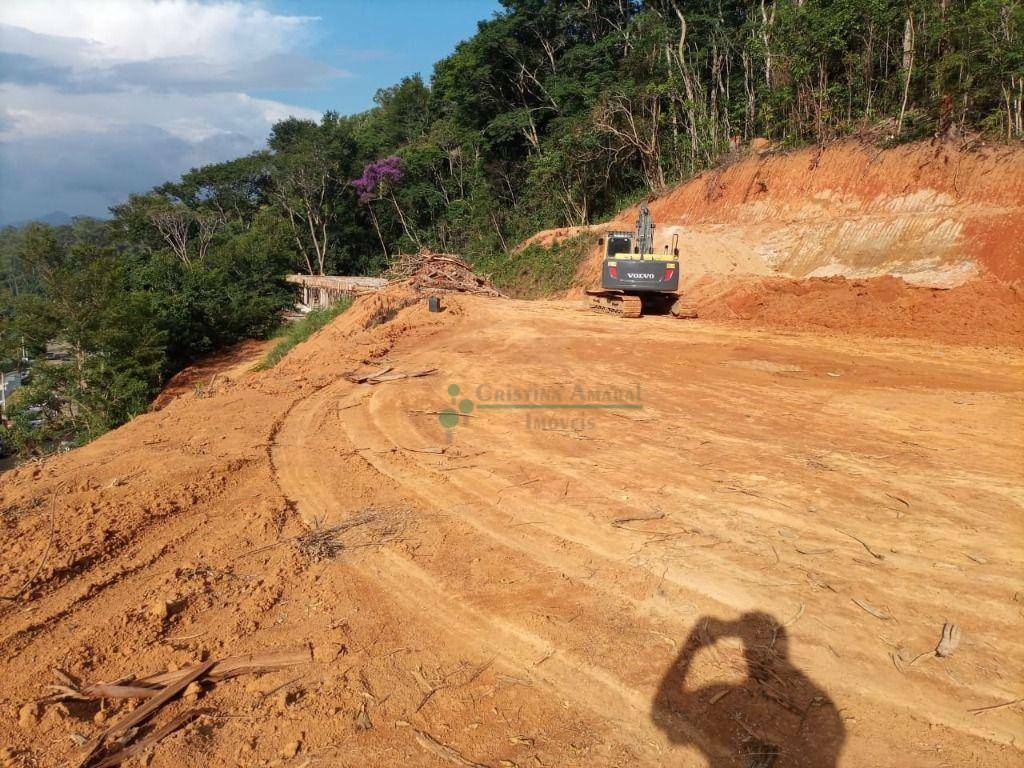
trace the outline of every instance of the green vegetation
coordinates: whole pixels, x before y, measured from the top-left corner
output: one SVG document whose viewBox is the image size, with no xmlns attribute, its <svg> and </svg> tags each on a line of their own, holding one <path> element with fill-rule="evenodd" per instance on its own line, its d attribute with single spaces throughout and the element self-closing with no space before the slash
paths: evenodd
<svg viewBox="0 0 1024 768">
<path fill-rule="evenodd" d="M 514 251 L 515 244 L 541 228 L 599 222 L 626 201 L 637 201 L 722 160 L 734 147 L 761 136 L 787 147 L 857 134 L 891 142 L 970 131 L 1011 139 L 1024 136 L 1024 4 L 1017 0 L 503 0 L 503 9 L 436 66 L 428 83 L 417 74 L 377 93 L 373 109 L 350 117 L 327 112 L 319 122 L 287 119 L 274 126 L 264 152 L 196 169 L 114 207 L 110 223 L 82 220 L 55 229 L 39 225 L 0 232 L 0 357 L 12 358 L 23 342 L 38 356 L 47 340 L 64 339 L 73 349 L 73 366 L 39 368 L 35 383 L 23 393 L 21 423 L 45 421 L 42 442 L 19 431 L 22 447 L 87 440 L 139 412 L 166 377 L 199 356 L 248 335 L 268 334 L 288 300 L 284 273 L 373 274 L 386 264 L 388 254 L 426 247 L 463 254 L 508 290 L 531 297 L 566 287 L 583 245 Z"/>
<path fill-rule="evenodd" d="M 16 243 L 10 251 L 17 260 L 19 281 L 0 298 L 0 357 L 15 362 L 23 346 L 35 361 L 30 382 L 15 392 L 9 407 L 10 429 L 3 439 L 28 454 L 86 442 L 142 413 L 166 378 L 197 357 L 244 338 L 265 335 L 277 327 L 277 315 L 290 301 L 290 292 L 281 277 L 289 267 L 291 254 L 268 230 L 258 228 L 211 246 L 204 258 L 185 265 L 161 249 L 146 253 L 119 238 L 117 219 L 111 224 L 83 221 L 58 229 L 39 224 L 0 232 L 0 244 Z M 46 361 L 46 343 L 60 340 L 67 352 L 65 360 Z"/>
<path fill-rule="evenodd" d="M 568 290 L 580 264 L 596 246 L 597 236 L 589 234 L 581 234 L 549 245 L 532 244 L 509 255 L 487 256 L 478 259 L 477 267 L 489 274 L 495 286 L 505 293 L 516 298 L 538 298 L 548 296 Z"/>
<path fill-rule="evenodd" d="M 275 335 L 279 340 L 264 357 L 256 367 L 257 370 L 266 370 L 274 367 L 296 346 L 305 341 L 328 324 L 351 306 L 352 300 L 347 298 L 329 307 L 314 309 L 297 321 L 282 326 Z"/>
</svg>

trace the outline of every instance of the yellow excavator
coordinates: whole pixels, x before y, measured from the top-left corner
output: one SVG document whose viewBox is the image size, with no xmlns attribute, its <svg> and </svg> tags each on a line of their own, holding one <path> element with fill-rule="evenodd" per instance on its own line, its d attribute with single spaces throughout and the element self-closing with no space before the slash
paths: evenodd
<svg viewBox="0 0 1024 768">
<path fill-rule="evenodd" d="M 696 314 L 690 306 L 683 303 L 677 294 L 679 281 L 678 235 L 674 235 L 671 251 L 666 244 L 664 254 L 655 253 L 653 243 L 655 226 L 648 207 L 644 205 L 640 210 L 635 231 L 610 231 L 598 241 L 603 250 L 601 290 L 586 290 L 588 306 L 594 310 L 631 318 L 640 317 L 643 313 L 670 314 L 677 317 L 693 318 Z"/>
</svg>

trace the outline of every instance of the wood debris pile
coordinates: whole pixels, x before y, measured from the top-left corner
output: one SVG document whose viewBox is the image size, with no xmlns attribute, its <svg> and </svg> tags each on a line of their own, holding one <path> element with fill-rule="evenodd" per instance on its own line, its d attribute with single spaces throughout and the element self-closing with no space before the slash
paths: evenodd
<svg viewBox="0 0 1024 768">
<path fill-rule="evenodd" d="M 142 699 L 146 702 L 126 714 L 85 743 L 75 768 L 109 768 L 146 751 L 162 739 L 201 715 L 210 714 L 211 710 L 192 707 L 183 711 L 159 728 L 146 734 L 141 733 L 148 723 L 164 706 L 190 689 L 250 673 L 260 673 L 312 662 L 311 649 L 285 650 L 228 657 L 146 677 L 126 677 L 113 682 L 80 685 L 68 675 L 58 670 L 53 671 L 60 684 L 47 686 L 53 693 L 40 703 L 105 699 Z"/>
<path fill-rule="evenodd" d="M 427 292 L 442 293 L 458 292 L 500 297 L 504 295 L 492 286 L 489 280 L 476 274 L 468 263 L 457 255 L 437 253 L 425 250 L 412 254 L 400 254 L 394 257 L 385 275 L 390 281 L 409 280 L 414 288 Z"/>
</svg>

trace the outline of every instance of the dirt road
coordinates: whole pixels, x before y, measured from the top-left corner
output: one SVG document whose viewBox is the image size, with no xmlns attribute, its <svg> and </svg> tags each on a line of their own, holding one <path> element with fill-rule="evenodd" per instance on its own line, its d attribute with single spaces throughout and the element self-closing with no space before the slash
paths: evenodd
<svg viewBox="0 0 1024 768">
<path fill-rule="evenodd" d="M 777 766 L 1010 766 L 1021 762 L 1022 710 L 1024 367 L 1018 351 L 764 330 L 653 317 L 631 322 L 582 312 L 575 304 L 461 298 L 434 316 L 421 303 L 366 331 L 374 312 L 359 306 L 264 375 L 218 363 L 231 373 L 71 455 L 2 476 L 4 593 L 32 571 L 47 537 L 46 507 L 57 486 L 55 545 L 34 588 L 19 602 L 0 604 L 0 739 L 23 764 L 54 765 L 76 751 L 67 735 L 94 731 L 95 703 L 22 712 L 57 668 L 92 681 L 151 671 L 197 659 L 309 642 L 316 659 L 307 669 L 221 683 L 202 698 L 213 713 L 160 743 L 150 764 L 250 765 L 727 766 L 778 753 Z M 291 536 L 368 513 L 372 521 L 346 533 L 334 558 L 296 546 Z M 373 385 L 351 383 L 343 372 L 382 368 L 437 373 Z M 961 626 L 962 645 L 947 659 L 932 655 L 945 620 Z"/>
</svg>

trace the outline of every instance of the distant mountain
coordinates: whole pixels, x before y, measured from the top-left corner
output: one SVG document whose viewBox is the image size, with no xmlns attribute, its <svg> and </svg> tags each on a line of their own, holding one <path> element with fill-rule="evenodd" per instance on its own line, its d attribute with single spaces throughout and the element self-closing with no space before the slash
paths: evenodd
<svg viewBox="0 0 1024 768">
<path fill-rule="evenodd" d="M 64 211 L 56 211 L 45 214 L 37 220 L 53 226 L 62 226 L 71 223 L 73 217 Z"/>
<path fill-rule="evenodd" d="M 71 215 L 63 211 L 54 211 L 41 216 L 12 223 L 8 226 L 19 228 L 31 222 L 41 222 L 53 226 L 63 226 L 71 223 L 73 218 Z"/>
</svg>

